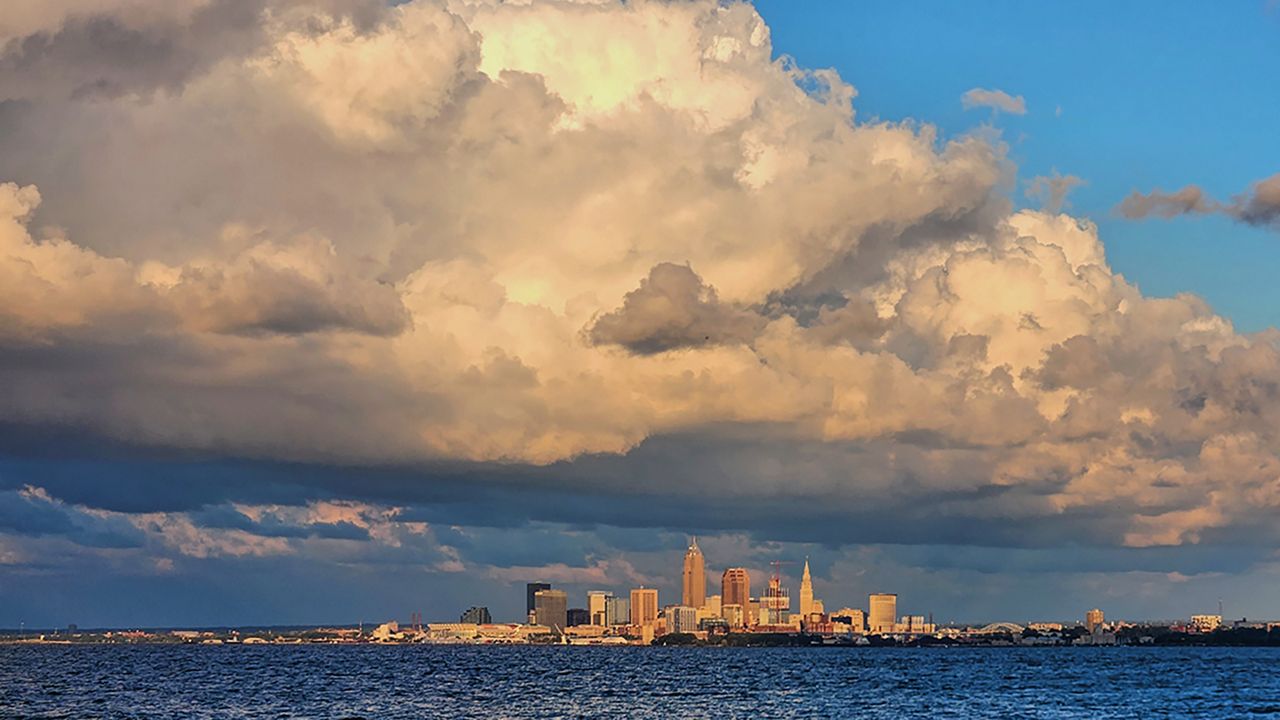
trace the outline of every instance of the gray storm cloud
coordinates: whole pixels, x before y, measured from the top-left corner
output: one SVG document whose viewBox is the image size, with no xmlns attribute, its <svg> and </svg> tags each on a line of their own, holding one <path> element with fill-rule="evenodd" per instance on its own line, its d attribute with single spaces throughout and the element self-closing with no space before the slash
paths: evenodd
<svg viewBox="0 0 1280 720">
<path fill-rule="evenodd" d="M 208 0 L 139 16 L 133 3 L 32 5 L 7 25 L 0 79 L 0 283 L 0 421 L 32 427 L 65 426 L 122 443 L 275 460 L 382 464 L 495 462 L 534 468 L 655 448 L 655 438 L 697 437 L 702 446 L 666 458 L 717 457 L 734 471 L 683 476 L 650 457 L 615 480 L 585 476 L 574 481 L 610 493 L 638 484 L 680 496 L 731 496 L 743 504 L 822 498 L 828 508 L 908 508 L 957 529 L 985 524 L 1023 530 L 1073 517 L 1089 540 L 1138 546 L 1196 543 L 1257 523 L 1280 507 L 1280 356 L 1273 335 L 1241 335 L 1196 297 L 1148 298 L 1109 269 L 1094 225 L 1058 212 L 1071 177 L 1045 182 L 1046 212 L 1011 210 L 1012 168 L 998 142 L 976 136 L 942 140 L 930 125 L 858 121 L 851 86 L 830 71 L 807 71 L 775 56 L 767 26 L 749 4 L 712 2 L 417 1 L 386 8 L 377 2 Z M 1275 222 L 1274 177 L 1231 206 L 1245 222 Z M 1181 194 L 1126 200 L 1126 213 L 1195 212 L 1205 199 Z M 751 433 L 776 459 L 733 464 L 724 433 Z M 1021 114 L 1026 102 L 998 91 L 970 91 L 965 102 Z"/>
</svg>

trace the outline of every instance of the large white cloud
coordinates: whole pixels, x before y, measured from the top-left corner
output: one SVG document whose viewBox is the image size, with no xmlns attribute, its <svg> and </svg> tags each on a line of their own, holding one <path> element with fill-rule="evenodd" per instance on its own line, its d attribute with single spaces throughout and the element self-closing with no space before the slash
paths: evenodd
<svg viewBox="0 0 1280 720">
<path fill-rule="evenodd" d="M 193 66 L 179 92 L 82 96 L 8 81 L 10 133 L 0 143 L 0 194 L 0 342 L 25 354 L 76 358 L 54 369 L 7 362 L 0 411 L 15 422 L 76 424 L 121 440 L 274 458 L 398 462 L 432 459 L 548 463 L 591 453 L 624 453 L 647 438 L 736 424 L 797 441 L 926 448 L 923 460 L 804 468 L 827 479 L 812 491 L 846 498 L 965 489 L 1035 487 L 1034 498 L 965 513 L 1023 519 L 1086 510 L 1119 518 L 1114 541 L 1137 545 L 1190 543 L 1280 505 L 1275 456 L 1280 358 L 1271 336 L 1242 337 L 1194 296 L 1149 300 L 1109 268 L 1095 227 L 1069 215 L 1009 210 L 1013 171 L 996 141 L 972 136 L 941 142 L 930 125 L 856 122 L 852 88 L 832 72 L 807 72 L 774 55 L 766 25 L 748 4 L 708 2 L 414 2 L 374 12 L 357 3 L 270 3 L 255 18 L 255 44 Z M 764 495 L 796 491 L 783 470 L 756 467 L 740 486 Z M 139 363 L 94 363 L 103 342 Z M 46 31 L 34 14 L 18 32 Z"/>
</svg>

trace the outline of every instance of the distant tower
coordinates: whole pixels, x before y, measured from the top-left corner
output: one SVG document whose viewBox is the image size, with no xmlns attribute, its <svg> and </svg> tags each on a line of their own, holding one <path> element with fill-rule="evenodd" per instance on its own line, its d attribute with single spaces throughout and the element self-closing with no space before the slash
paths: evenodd
<svg viewBox="0 0 1280 720">
<path fill-rule="evenodd" d="M 868 631 L 873 634 L 886 634 L 893 633 L 895 629 L 897 594 L 880 593 L 870 595 L 868 602 Z"/>
<path fill-rule="evenodd" d="M 527 583 L 526 588 L 527 603 L 526 608 L 526 614 L 534 613 L 536 606 L 535 598 L 537 592 L 544 590 L 549 590 L 553 588 L 549 583 L 536 582 L 534 583 Z"/>
<path fill-rule="evenodd" d="M 554 633 L 559 634 L 568 626 L 567 619 L 567 596 L 564 591 L 547 589 L 535 592 L 535 616 L 537 624 L 551 628 Z"/>
<path fill-rule="evenodd" d="M 639 588 L 631 590 L 630 596 L 630 624 L 637 626 L 653 625 L 658 616 L 658 590 L 651 588 Z"/>
<path fill-rule="evenodd" d="M 706 585 L 704 558 L 697 544 L 695 536 L 691 541 L 684 557 L 683 568 L 683 583 L 682 604 L 687 607 L 700 608 L 705 607 Z"/>
<path fill-rule="evenodd" d="M 1105 620 L 1105 616 L 1102 610 L 1095 608 L 1090 610 L 1086 614 L 1086 627 L 1089 633 L 1094 633 L 1099 632 Z"/>
<path fill-rule="evenodd" d="M 727 568 L 722 575 L 722 606 L 732 604 L 746 608 L 750 597 L 750 581 L 748 571 L 743 568 Z"/>
<path fill-rule="evenodd" d="M 808 617 L 814 610 L 814 601 L 812 584 L 808 559 L 806 558 L 804 565 L 799 594 L 799 612 L 807 623 Z"/>
</svg>

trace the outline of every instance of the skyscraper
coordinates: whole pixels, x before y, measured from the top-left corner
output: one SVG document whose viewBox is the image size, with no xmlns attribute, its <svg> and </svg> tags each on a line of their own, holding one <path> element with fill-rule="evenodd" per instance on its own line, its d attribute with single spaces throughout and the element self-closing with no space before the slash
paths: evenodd
<svg viewBox="0 0 1280 720">
<path fill-rule="evenodd" d="M 700 608 L 705 605 L 706 585 L 704 558 L 696 542 L 696 538 L 692 538 L 689 546 L 684 557 L 683 568 L 683 583 L 682 604 L 687 607 Z"/>
<path fill-rule="evenodd" d="M 631 591 L 630 600 L 631 624 L 639 626 L 652 625 L 658 616 L 658 589 L 646 588 L 638 588 Z"/>
<path fill-rule="evenodd" d="M 535 592 L 535 606 L 536 624 L 549 627 L 556 632 L 561 632 L 567 625 L 567 594 L 563 591 L 546 589 Z"/>
<path fill-rule="evenodd" d="M 490 624 L 492 620 L 490 613 L 487 607 L 481 606 L 473 606 L 463 613 L 460 619 L 461 623 Z"/>
<path fill-rule="evenodd" d="M 804 565 L 802 577 L 799 592 L 799 613 L 804 618 L 807 623 L 809 614 L 814 612 L 814 601 L 812 584 L 808 559 L 806 558 Z"/>
<path fill-rule="evenodd" d="M 611 595 L 605 598 L 605 621 L 603 624 L 607 626 L 624 625 L 630 623 L 630 599 L 623 597 L 613 597 Z"/>
<path fill-rule="evenodd" d="M 526 587 L 527 593 L 527 601 L 526 614 L 535 612 L 535 597 L 537 592 L 551 589 L 551 585 L 547 583 L 528 583 Z"/>
<path fill-rule="evenodd" d="M 743 568 L 727 568 L 722 575 L 722 586 L 721 599 L 722 607 L 726 605 L 736 605 L 743 608 L 744 616 L 748 611 L 750 595 L 750 583 L 748 571 Z M 754 622 L 747 622 L 751 626 Z"/>
<path fill-rule="evenodd" d="M 875 634 L 882 634 L 895 632 L 897 594 L 871 594 L 869 598 L 868 617 L 868 632 Z"/>
</svg>

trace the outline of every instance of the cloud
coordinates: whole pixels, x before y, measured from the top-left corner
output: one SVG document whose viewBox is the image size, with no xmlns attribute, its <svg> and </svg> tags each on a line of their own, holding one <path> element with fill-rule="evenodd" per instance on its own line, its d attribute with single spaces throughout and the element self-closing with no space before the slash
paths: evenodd
<svg viewBox="0 0 1280 720">
<path fill-rule="evenodd" d="M 994 89 L 972 88 L 964 93 L 961 99 L 964 109 L 969 109 L 986 107 L 998 112 L 1004 112 L 1017 115 L 1025 115 L 1027 111 L 1024 96 L 1012 96 L 1002 90 Z"/>
<path fill-rule="evenodd" d="M 1199 186 L 1189 185 L 1174 193 L 1167 193 L 1157 190 L 1144 194 L 1134 191 L 1117 206 L 1117 211 L 1124 217 L 1130 219 L 1143 219 L 1153 216 L 1171 218 L 1186 214 L 1223 214 L 1245 224 L 1261 227 L 1280 228 L 1280 173 L 1253 183 L 1249 190 L 1232 198 L 1231 202 L 1222 202 L 1211 199 Z"/>
<path fill-rule="evenodd" d="M 1079 177 L 1072 175 L 1061 175 L 1055 171 L 1051 175 L 1034 177 L 1028 182 L 1025 192 L 1026 198 L 1037 199 L 1041 202 L 1041 208 L 1047 213 L 1058 213 L 1066 206 L 1068 194 L 1075 188 L 1086 183 Z"/>
<path fill-rule="evenodd" d="M 1197 297 L 1148 298 L 1108 267 L 1096 226 L 1062 212 L 1071 175 L 1032 181 L 1044 211 L 1012 209 L 1015 170 L 994 136 L 941 137 L 928 123 L 863 121 L 853 114 L 854 89 L 832 72 L 809 72 L 775 56 L 766 24 L 749 4 L 712 2 L 299 2 L 198 3 L 148 21 L 124 2 L 28 19 L 5 51 L 13 81 L 0 89 L 0 266 L 0 439 L 19 479 L 68 504 L 121 515 L 180 569 L 189 559 L 300 558 L 321 544 L 343 557 L 409 564 L 417 547 L 435 568 L 462 562 L 413 523 L 520 527 L 532 520 L 623 527 L 706 527 L 801 541 L 935 543 L 1037 547 L 1089 543 L 1114 547 L 1270 541 L 1266 520 L 1277 508 L 1280 355 L 1274 335 L 1241 335 Z M 1230 205 L 1242 220 L 1270 223 L 1274 183 L 1267 179 Z M 1132 213 L 1200 211 L 1204 196 L 1135 198 Z M 1025 113 L 1023 98 L 975 89 L 965 104 Z M 220 50 L 191 31 L 207 11 L 237 39 Z M 110 487 L 86 483 L 81 454 L 112 470 Z M 104 36 L 139 51 L 101 62 Z M 112 32 L 84 38 L 90 21 Z"/>
<path fill-rule="evenodd" d="M 653 267 L 637 289 L 626 294 L 621 307 L 596 319 L 589 328 L 588 335 L 593 343 L 620 345 L 634 353 L 649 354 L 707 345 L 748 342 L 764 324 L 763 318 L 747 310 L 730 307 L 720 303 L 714 288 L 708 287 L 690 267 L 668 263 L 662 263 Z"/>
<path fill-rule="evenodd" d="M 1157 189 L 1145 195 L 1134 191 L 1121 202 L 1117 209 L 1122 216 L 1129 219 L 1141 219 L 1155 215 L 1160 217 L 1169 218 L 1184 214 L 1203 214 L 1217 211 L 1217 204 L 1208 197 L 1200 187 L 1189 185 L 1170 194 Z"/>
</svg>

